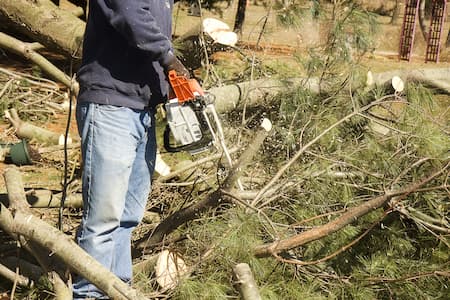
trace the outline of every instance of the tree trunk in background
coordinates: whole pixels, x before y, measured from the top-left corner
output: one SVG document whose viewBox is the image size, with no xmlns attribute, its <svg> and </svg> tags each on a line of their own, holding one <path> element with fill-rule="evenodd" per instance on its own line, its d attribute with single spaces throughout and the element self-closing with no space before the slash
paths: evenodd
<svg viewBox="0 0 450 300">
<path fill-rule="evenodd" d="M 245 19 L 246 8 L 247 4 L 247 0 L 239 0 L 238 3 L 237 13 L 236 14 L 234 27 L 233 31 L 237 33 L 241 33 Z"/>
<path fill-rule="evenodd" d="M 396 0 L 395 3 L 394 9 L 393 10 L 391 19 L 390 24 L 394 25 L 398 24 L 398 21 L 400 13 L 400 9 L 399 0 Z"/>
<path fill-rule="evenodd" d="M 427 41 L 428 33 L 429 28 L 428 27 L 426 23 L 426 1 L 422 0 L 419 7 L 419 23 L 422 34 L 425 41 Z"/>
</svg>

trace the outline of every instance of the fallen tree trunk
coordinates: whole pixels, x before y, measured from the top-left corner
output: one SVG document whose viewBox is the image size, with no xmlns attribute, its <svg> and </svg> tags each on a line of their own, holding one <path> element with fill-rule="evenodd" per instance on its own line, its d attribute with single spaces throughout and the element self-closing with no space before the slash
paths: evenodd
<svg viewBox="0 0 450 300">
<path fill-rule="evenodd" d="M 327 85 L 319 85 L 319 78 L 291 78 L 286 80 L 276 79 L 262 79 L 251 81 L 220 87 L 214 87 L 208 90 L 215 98 L 215 102 L 216 110 L 221 113 L 228 112 L 245 105 L 252 106 L 258 105 L 263 100 L 267 98 L 271 98 L 280 93 L 297 88 L 301 87 L 314 93 L 327 92 Z M 405 83 L 410 82 L 424 83 L 422 84 L 438 89 L 443 93 L 450 94 L 450 68 L 433 68 L 431 69 L 403 70 L 397 70 L 373 74 L 372 82 L 366 88 L 372 89 L 378 86 L 389 86 L 393 77 L 398 75 Z M 352 87 L 353 91 L 362 86 Z"/>
<path fill-rule="evenodd" d="M 55 261 L 48 251 L 33 241 L 29 241 L 23 237 L 20 233 L 16 232 L 14 219 L 2 204 L 0 204 L 0 227 L 2 227 L 5 232 L 20 242 L 22 246 L 30 252 L 37 260 L 43 269 L 47 272 L 47 276 L 53 285 L 57 300 L 72 299 L 72 294 L 71 292 L 60 275 L 55 269 Z M 4 174 L 5 182 L 7 188 L 10 208 L 17 214 L 17 213 L 21 212 L 30 214 L 29 207 L 26 201 L 21 176 L 17 168 L 12 167 L 5 170 Z"/>
<path fill-rule="evenodd" d="M 20 174 L 16 168 L 10 168 L 5 171 L 5 180 L 7 184 L 10 201 L 15 209 L 13 215 L 4 205 L 0 204 L 0 227 L 14 237 L 22 236 L 28 241 L 50 251 L 55 256 L 59 258 L 72 270 L 85 278 L 91 282 L 113 299 L 124 300 L 141 300 L 148 299 L 117 277 L 83 250 L 72 240 L 62 232 L 29 213 L 27 207 Z M 71 299 L 71 293 L 60 298 L 58 299 Z"/>
<path fill-rule="evenodd" d="M 56 49 L 71 57 L 80 58 L 81 55 L 82 41 L 85 28 L 85 22 L 75 16 L 71 13 L 60 8 L 48 0 L 33 1 L 29 0 L 0 0 L 0 18 L 2 22 L 6 22 L 17 30 L 26 35 L 35 41 L 37 41 L 51 49 Z"/>
<path fill-rule="evenodd" d="M 339 230 L 353 222 L 362 216 L 380 207 L 395 196 L 406 195 L 415 191 L 438 176 L 447 171 L 450 165 L 449 163 L 438 171 L 423 180 L 413 183 L 407 187 L 399 190 L 388 192 L 385 194 L 374 198 L 360 205 L 350 209 L 339 217 L 329 223 L 315 227 L 292 237 L 256 247 L 253 254 L 257 257 L 277 256 L 281 252 L 286 251 L 301 246 L 329 235 Z"/>
</svg>

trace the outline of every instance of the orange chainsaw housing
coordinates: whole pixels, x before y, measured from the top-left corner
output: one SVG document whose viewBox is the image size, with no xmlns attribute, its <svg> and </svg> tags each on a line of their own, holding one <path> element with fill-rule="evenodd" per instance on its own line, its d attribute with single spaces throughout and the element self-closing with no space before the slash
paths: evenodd
<svg viewBox="0 0 450 300">
<path fill-rule="evenodd" d="M 189 79 L 184 76 L 178 76 L 175 70 L 170 70 L 168 76 L 169 82 L 178 101 L 181 104 L 185 102 L 194 100 L 196 96 L 204 96 L 205 94 L 203 90 L 200 86 L 197 80 L 193 79 Z"/>
</svg>

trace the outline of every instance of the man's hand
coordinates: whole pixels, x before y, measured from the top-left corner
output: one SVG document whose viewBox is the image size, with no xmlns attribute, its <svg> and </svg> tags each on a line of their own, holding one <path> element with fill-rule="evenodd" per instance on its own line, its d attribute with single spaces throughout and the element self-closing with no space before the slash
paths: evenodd
<svg viewBox="0 0 450 300">
<path fill-rule="evenodd" d="M 177 57 L 171 52 L 169 52 L 166 58 L 162 61 L 160 63 L 166 73 L 166 75 L 169 71 L 174 70 L 178 74 L 176 75 L 187 77 L 185 78 L 190 78 L 190 73 Z"/>
</svg>

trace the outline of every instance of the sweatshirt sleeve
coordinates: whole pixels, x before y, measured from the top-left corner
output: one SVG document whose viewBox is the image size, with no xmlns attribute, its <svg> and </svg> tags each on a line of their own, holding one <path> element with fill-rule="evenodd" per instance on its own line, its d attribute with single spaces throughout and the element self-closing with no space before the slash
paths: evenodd
<svg viewBox="0 0 450 300">
<path fill-rule="evenodd" d="M 147 52 L 153 60 L 164 62 L 168 59 L 167 56 L 173 55 L 171 42 L 168 37 L 163 34 L 157 22 L 150 9 L 149 0 L 98 0 L 99 7 L 103 11 L 104 15 L 113 28 L 119 32 L 128 42 L 132 46 Z M 153 1 L 161 1 L 159 0 L 150 0 Z"/>
</svg>

